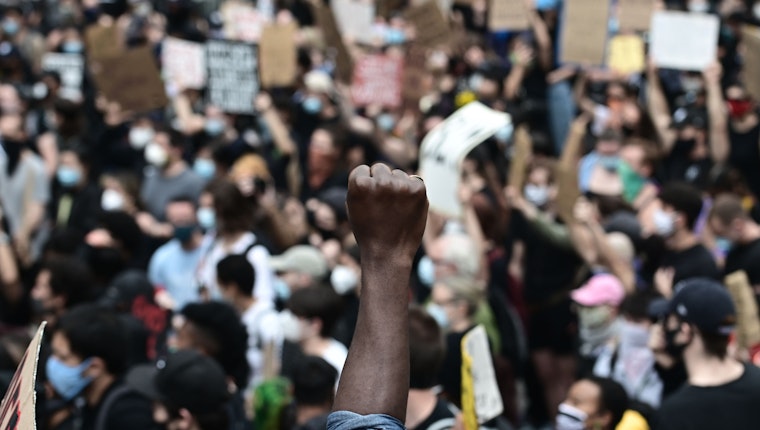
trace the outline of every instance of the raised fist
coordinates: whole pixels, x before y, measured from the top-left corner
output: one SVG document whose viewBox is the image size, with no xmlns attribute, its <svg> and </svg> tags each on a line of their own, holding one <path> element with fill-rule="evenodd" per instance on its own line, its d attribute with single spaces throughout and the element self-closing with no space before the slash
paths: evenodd
<svg viewBox="0 0 760 430">
<path fill-rule="evenodd" d="M 420 245 L 425 228 L 428 206 L 425 185 L 419 177 L 410 176 L 400 170 L 391 171 L 385 164 L 376 164 L 371 167 L 364 165 L 358 167 L 350 174 L 347 198 L 347 206 L 350 223 L 364 259 L 364 255 L 392 259 L 401 258 L 395 261 L 411 265 L 412 260 Z"/>
</svg>

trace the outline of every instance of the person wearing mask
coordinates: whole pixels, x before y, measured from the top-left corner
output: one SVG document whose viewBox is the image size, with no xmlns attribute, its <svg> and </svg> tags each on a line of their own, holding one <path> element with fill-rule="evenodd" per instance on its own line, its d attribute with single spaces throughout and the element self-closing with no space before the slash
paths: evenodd
<svg viewBox="0 0 760 430">
<path fill-rule="evenodd" d="M 760 196 L 760 172 L 755 168 L 760 157 L 760 112 L 756 102 L 741 85 L 735 83 L 726 88 L 726 103 L 729 114 L 728 129 L 730 146 L 727 160 L 729 164 L 739 170 L 744 177 L 750 189 L 755 196 Z"/>
<path fill-rule="evenodd" d="M 307 150 L 307 162 L 304 170 L 302 190 L 302 200 L 318 196 L 321 192 L 334 187 L 344 187 L 347 182 L 347 174 L 343 169 L 341 165 L 347 143 L 346 131 L 336 125 L 322 125 L 311 134 Z"/>
<path fill-rule="evenodd" d="M 221 260 L 217 265 L 217 281 L 223 298 L 234 307 L 241 316 L 241 320 L 246 327 L 248 335 L 248 344 L 247 357 L 251 372 L 251 381 L 248 387 L 253 388 L 264 380 L 265 354 L 266 349 L 273 348 L 275 357 L 279 358 L 283 340 L 278 315 L 271 301 L 260 301 L 255 298 L 253 292 L 256 274 L 253 267 L 244 255 L 229 255 Z"/>
<path fill-rule="evenodd" d="M 321 430 L 326 428 L 327 418 L 333 405 L 338 374 L 336 369 L 322 358 L 313 356 L 304 356 L 298 362 L 291 377 L 293 386 L 294 408 L 294 430 Z"/>
<path fill-rule="evenodd" d="M 94 288 L 93 281 L 89 268 L 79 260 L 72 257 L 52 257 L 44 261 L 37 275 L 31 294 L 34 317 L 40 321 L 47 321 L 51 326 L 55 326 L 57 322 L 68 310 L 77 305 L 85 303 L 93 299 Z"/>
<path fill-rule="evenodd" d="M 638 139 L 631 139 L 624 144 L 619 153 L 620 159 L 617 171 L 623 190 L 622 194 L 625 201 L 638 211 L 647 207 L 657 196 L 657 187 L 653 181 L 657 160 L 652 143 Z"/>
<path fill-rule="evenodd" d="M 683 360 L 688 374 L 688 382 L 664 401 L 655 419 L 654 429 L 714 429 L 719 428 L 754 429 L 760 421 L 760 411 L 755 401 L 760 395 L 760 371 L 757 367 L 739 362 L 730 355 L 730 345 L 737 321 L 737 315 L 733 301 L 725 287 L 719 283 L 708 279 L 695 279 L 684 282 L 679 287 L 668 304 L 668 315 L 664 324 L 664 341 L 666 349 L 672 357 Z"/>
<path fill-rule="evenodd" d="M 120 319 L 110 311 L 94 305 L 83 305 L 72 309 L 60 319 L 51 336 L 51 354 L 44 367 L 46 379 L 56 396 L 48 401 L 47 428 L 56 430 L 159 429 L 153 422 L 151 402 L 124 386 L 123 377 L 127 369 L 127 355 L 128 338 Z"/>
<path fill-rule="evenodd" d="M 622 386 L 610 379 L 594 377 L 588 377 L 575 382 L 571 387 L 564 402 L 560 404 L 555 425 L 555 430 L 615 430 L 622 420 L 628 409 L 629 400 Z"/>
<path fill-rule="evenodd" d="M 156 301 L 162 307 L 169 310 L 182 309 L 186 304 L 200 300 L 195 271 L 201 260 L 203 252 L 203 233 L 198 224 L 195 202 L 189 198 L 178 197 L 168 203 L 165 211 L 167 220 L 172 225 L 174 238 L 159 248 L 152 255 L 148 268 L 149 279 L 156 289 Z"/>
<path fill-rule="evenodd" d="M 286 250 L 283 254 L 272 257 L 271 262 L 271 266 L 277 275 L 279 287 L 277 293 L 278 297 L 286 301 L 293 292 L 304 288 L 315 287 L 321 284 L 325 279 L 328 273 L 328 266 L 324 255 L 318 248 L 308 245 L 296 245 Z"/>
<path fill-rule="evenodd" d="M 97 223 L 97 214 L 100 207 L 100 197 L 101 193 L 98 187 L 89 181 L 89 157 L 82 149 L 72 147 L 61 151 L 59 165 L 56 171 L 56 181 L 58 186 L 54 190 L 54 195 L 51 203 L 49 216 L 56 228 L 70 228 L 83 235 L 94 228 Z"/>
<path fill-rule="evenodd" d="M 227 180 L 219 180 L 208 184 L 200 202 L 202 208 L 213 207 L 213 222 L 209 223 L 213 226 L 210 237 L 211 244 L 204 252 L 197 270 L 198 278 L 203 294 L 213 299 L 220 299 L 221 295 L 217 284 L 216 265 L 225 256 L 234 254 L 245 255 L 254 268 L 256 275 L 254 290 L 255 298 L 262 301 L 274 301 L 274 275 L 271 265 L 269 252 L 256 234 L 252 233 L 254 208 L 251 201 L 245 197 L 234 182 Z M 199 217 L 199 221 L 204 229 L 210 220 Z"/>
<path fill-rule="evenodd" d="M 225 379 L 224 371 L 214 360 L 195 351 L 180 351 L 170 355 L 164 360 L 159 361 L 156 365 L 146 365 L 134 368 L 127 374 L 126 381 L 127 385 L 155 404 L 152 415 L 154 422 L 168 429 L 199 430 L 216 430 L 228 428 L 230 419 L 227 408 L 230 396 Z"/>
<path fill-rule="evenodd" d="M 593 151 L 583 157 L 580 161 L 578 170 L 579 184 L 581 192 L 586 192 L 595 187 L 606 186 L 611 184 L 612 188 L 608 189 L 595 189 L 594 191 L 604 195 L 619 194 L 619 180 L 616 175 L 620 161 L 619 154 L 621 149 L 623 136 L 615 131 L 607 130 L 599 136 Z"/>
<path fill-rule="evenodd" d="M 590 373 L 603 350 L 619 334 L 618 309 L 625 296 L 625 290 L 619 279 L 613 275 L 607 274 L 597 274 L 590 278 L 587 283 L 572 292 L 570 297 L 577 306 L 578 322 L 580 339 L 581 375 Z"/>
<path fill-rule="evenodd" d="M 712 231 L 716 236 L 718 246 L 722 251 L 727 252 L 724 268 L 724 274 L 727 275 L 742 270 L 746 272 L 751 285 L 756 288 L 755 294 L 758 295 L 757 286 L 760 286 L 760 267 L 757 263 L 760 259 L 760 226 L 749 215 L 745 209 L 740 198 L 733 195 L 722 195 L 715 200 L 710 215 L 709 224 Z"/>
</svg>

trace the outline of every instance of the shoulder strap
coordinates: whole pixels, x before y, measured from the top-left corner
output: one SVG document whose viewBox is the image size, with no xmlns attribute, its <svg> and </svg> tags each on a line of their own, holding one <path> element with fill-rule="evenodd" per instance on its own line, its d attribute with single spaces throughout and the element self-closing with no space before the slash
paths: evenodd
<svg viewBox="0 0 760 430">
<path fill-rule="evenodd" d="M 106 426 L 109 412 L 111 408 L 120 398 L 129 393 L 132 392 L 131 388 L 125 385 L 122 385 L 111 392 L 101 406 L 96 419 L 94 430 L 108 430 Z"/>
</svg>

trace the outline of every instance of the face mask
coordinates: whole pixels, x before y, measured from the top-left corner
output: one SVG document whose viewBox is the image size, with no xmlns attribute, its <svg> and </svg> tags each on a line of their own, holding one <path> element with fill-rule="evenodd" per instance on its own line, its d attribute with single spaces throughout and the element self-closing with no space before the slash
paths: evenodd
<svg viewBox="0 0 760 430">
<path fill-rule="evenodd" d="M 19 24 L 14 20 L 10 19 L 6 19 L 2 21 L 2 30 L 6 35 L 13 36 L 17 34 L 20 28 Z"/>
<path fill-rule="evenodd" d="M 508 142 L 512 137 L 514 127 L 511 123 L 501 128 L 494 134 L 494 138 L 498 141 L 504 143 Z"/>
<path fill-rule="evenodd" d="M 693 13 L 706 13 L 709 11 L 710 7 L 709 3 L 705 2 L 695 2 L 693 1 L 688 4 L 688 10 Z"/>
<path fill-rule="evenodd" d="M 78 41 L 68 41 L 63 43 L 61 47 L 64 53 L 81 54 L 83 50 L 83 46 L 82 42 Z"/>
<path fill-rule="evenodd" d="M 578 311 L 579 324 L 582 329 L 593 329 L 607 325 L 610 321 L 611 311 L 607 306 L 597 306 L 593 307 L 581 307 Z"/>
<path fill-rule="evenodd" d="M 666 212 L 661 209 L 659 209 L 654 212 L 653 218 L 653 222 L 655 227 L 656 233 L 662 237 L 666 238 L 672 236 L 675 230 L 674 221 L 674 217 L 670 214 Z"/>
<path fill-rule="evenodd" d="M 193 166 L 193 171 L 200 176 L 205 179 L 209 179 L 213 178 L 216 172 L 216 167 L 215 163 L 211 160 L 202 158 L 195 159 Z"/>
<path fill-rule="evenodd" d="M 684 351 L 688 344 L 677 344 L 675 339 L 680 331 L 680 323 L 679 328 L 674 330 L 665 330 L 664 334 L 665 338 L 665 349 L 668 354 L 673 358 L 680 359 Z"/>
<path fill-rule="evenodd" d="M 609 171 L 615 171 L 619 168 L 620 160 L 617 156 L 601 156 L 599 159 L 599 164 L 605 169 Z"/>
<path fill-rule="evenodd" d="M 146 148 L 145 153 L 145 158 L 148 163 L 156 167 L 162 168 L 167 164 L 168 160 L 168 154 L 166 150 L 157 143 L 154 142 L 149 144 Z"/>
<path fill-rule="evenodd" d="M 429 303 L 426 307 L 427 312 L 433 317 L 441 328 L 445 329 L 449 327 L 449 322 L 448 317 L 445 311 L 441 306 L 434 303 Z"/>
<path fill-rule="evenodd" d="M 200 207 L 197 212 L 197 218 L 200 226 L 206 231 L 211 230 L 215 228 L 215 213 L 213 208 L 207 207 Z"/>
<path fill-rule="evenodd" d="M 129 140 L 130 144 L 134 149 L 138 150 L 142 150 L 152 140 L 154 136 L 154 132 L 151 128 L 145 127 L 135 127 L 130 130 L 129 136 Z"/>
<path fill-rule="evenodd" d="M 402 30 L 394 28 L 390 28 L 385 31 L 384 37 L 386 45 L 400 45 L 406 42 L 406 35 Z"/>
<path fill-rule="evenodd" d="M 479 74 L 473 74 L 468 80 L 468 86 L 472 91 L 477 92 L 478 92 L 484 80 L 483 76 Z"/>
<path fill-rule="evenodd" d="M 422 284 L 429 288 L 431 287 L 435 280 L 435 269 L 434 265 L 432 261 L 428 256 L 424 256 L 419 260 L 417 268 L 417 274 L 419 279 Z"/>
<path fill-rule="evenodd" d="M 281 279 L 276 277 L 273 282 L 273 288 L 276 295 L 279 300 L 283 302 L 287 301 L 290 297 L 291 293 L 290 289 L 287 284 Z"/>
<path fill-rule="evenodd" d="M 305 112 L 311 115 L 316 115 L 321 112 L 322 108 L 322 101 L 318 98 L 313 96 L 309 96 L 304 99 L 302 103 L 302 106 Z"/>
<path fill-rule="evenodd" d="M 395 124 L 395 118 L 390 114 L 384 113 L 379 115 L 376 120 L 377 126 L 380 130 L 386 133 L 393 131 Z"/>
<path fill-rule="evenodd" d="M 697 78 L 687 77 L 681 78 L 682 89 L 688 93 L 698 93 L 703 89 L 703 85 L 701 80 Z"/>
<path fill-rule="evenodd" d="M 649 339 L 649 332 L 647 328 L 641 325 L 626 321 L 621 321 L 619 328 L 620 345 L 625 345 L 630 347 L 643 348 L 647 347 Z"/>
<path fill-rule="evenodd" d="M 585 430 L 585 422 L 589 416 L 585 412 L 566 403 L 562 403 L 559 407 L 558 414 L 556 418 L 555 429 L 558 430 Z"/>
<path fill-rule="evenodd" d="M 340 295 L 344 295 L 354 290 L 358 283 L 358 278 L 355 271 L 348 267 L 339 265 L 334 268 L 331 274 L 330 281 L 336 293 Z"/>
<path fill-rule="evenodd" d="M 535 0 L 536 9 L 542 11 L 558 8 L 559 0 Z"/>
<path fill-rule="evenodd" d="M 204 125 L 204 129 L 206 133 L 210 136 L 215 137 L 221 135 L 224 131 L 226 127 L 225 123 L 219 119 L 213 118 L 207 120 Z"/>
<path fill-rule="evenodd" d="M 46 99 L 49 93 L 48 88 L 46 84 L 42 82 L 37 82 L 32 88 L 32 95 L 35 100 L 42 100 Z"/>
<path fill-rule="evenodd" d="M 108 211 L 115 211 L 123 209 L 125 202 L 124 197 L 118 192 L 114 190 L 110 189 L 106 189 L 103 193 L 101 199 L 101 206 L 103 210 Z"/>
<path fill-rule="evenodd" d="M 174 238 L 178 240 L 183 243 L 187 242 L 191 239 L 193 234 L 196 230 L 197 227 L 194 225 L 187 226 L 174 226 Z"/>
<path fill-rule="evenodd" d="M 73 168 L 66 166 L 60 166 L 56 172 L 56 177 L 59 183 L 64 187 L 72 187 L 76 185 L 80 182 L 81 178 L 81 173 L 77 170 Z"/>
<path fill-rule="evenodd" d="M 718 250 L 722 253 L 724 254 L 728 254 L 734 246 L 733 242 L 729 239 L 724 237 L 716 237 L 715 241 L 715 245 Z"/>
<path fill-rule="evenodd" d="M 529 202 L 538 207 L 542 207 L 548 202 L 549 198 L 549 192 L 548 187 L 544 186 L 540 186 L 532 184 L 527 184 L 524 189 L 524 193 L 525 197 Z"/>
<path fill-rule="evenodd" d="M 751 101 L 747 100 L 729 100 L 727 103 L 730 115 L 732 119 L 740 119 L 744 118 L 747 114 L 751 113 L 753 109 L 753 105 Z"/>
<path fill-rule="evenodd" d="M 623 185 L 623 197 L 627 202 L 632 203 L 642 190 L 646 183 L 646 179 L 640 175 L 626 162 L 621 160 L 618 166 L 618 174 Z"/>
<path fill-rule="evenodd" d="M 68 366 L 52 355 L 48 360 L 46 366 L 47 378 L 57 393 L 65 400 L 71 400 L 83 391 L 92 381 L 92 377 L 83 376 L 83 372 L 88 368 L 93 359 L 84 360 L 79 366 Z"/>
<path fill-rule="evenodd" d="M 689 153 L 693 150 L 697 143 L 696 139 L 678 139 L 674 145 L 674 150 L 684 153 Z"/>
<path fill-rule="evenodd" d="M 289 341 L 296 343 L 300 342 L 302 335 L 302 331 L 300 322 L 298 317 L 293 314 L 288 309 L 280 313 L 280 322 L 283 333 L 284 338 Z"/>
</svg>

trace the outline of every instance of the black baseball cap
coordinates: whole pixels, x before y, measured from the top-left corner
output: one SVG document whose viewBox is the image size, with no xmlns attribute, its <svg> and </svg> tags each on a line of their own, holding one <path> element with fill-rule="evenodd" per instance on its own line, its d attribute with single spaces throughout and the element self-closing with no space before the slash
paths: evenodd
<svg viewBox="0 0 760 430">
<path fill-rule="evenodd" d="M 230 394 L 223 369 L 213 359 L 193 350 L 185 350 L 174 353 L 164 360 L 160 360 L 154 365 L 144 365 L 135 367 L 126 376 L 126 384 L 147 398 L 161 403 L 171 408 L 186 409 L 193 414 L 211 413 L 218 410 L 230 399 Z"/>
<path fill-rule="evenodd" d="M 725 287 L 716 281 L 704 278 L 693 278 L 678 283 L 674 288 L 675 294 L 668 304 L 668 314 L 675 315 L 683 321 L 695 325 L 701 332 L 724 335 L 730 335 L 734 330 L 737 318 L 735 306 L 732 298 Z"/>
<path fill-rule="evenodd" d="M 148 299 L 149 303 L 153 301 L 153 297 L 154 289 L 147 276 L 143 271 L 136 269 L 130 269 L 116 276 L 109 287 L 106 290 L 100 300 L 101 305 L 111 308 L 130 308 L 136 298 L 142 296 Z"/>
</svg>

